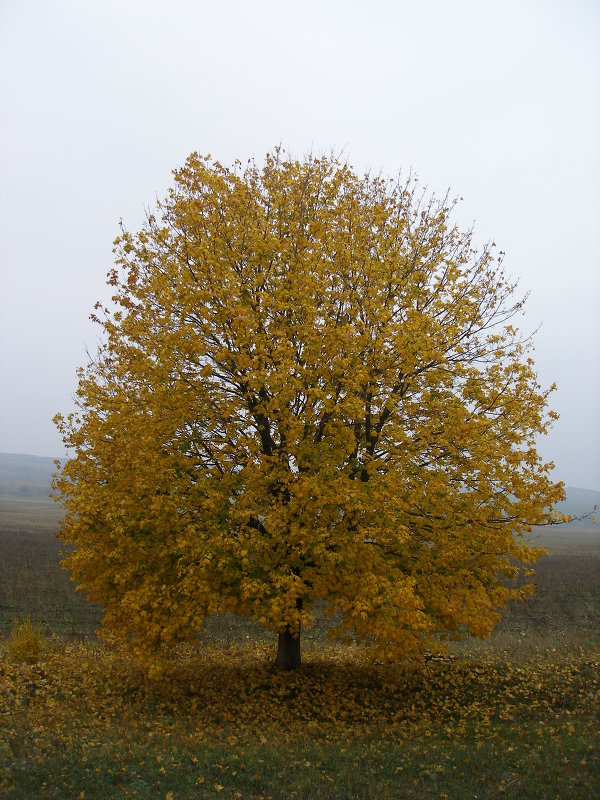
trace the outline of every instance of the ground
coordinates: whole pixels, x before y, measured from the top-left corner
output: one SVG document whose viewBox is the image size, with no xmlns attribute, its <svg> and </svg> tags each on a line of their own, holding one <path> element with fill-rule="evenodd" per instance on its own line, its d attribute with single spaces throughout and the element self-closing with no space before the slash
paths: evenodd
<svg viewBox="0 0 600 800">
<path fill-rule="evenodd" d="M 275 639 L 247 621 L 224 616 L 211 620 L 200 646 L 178 651 L 169 679 L 152 683 L 126 655 L 99 643 L 93 635 L 100 613 L 79 595 L 58 567 L 57 510 L 51 504 L 0 500 L 0 796 L 16 798 L 231 798 L 457 798 L 572 798 L 600 796 L 600 534 L 597 530 L 555 529 L 535 534 L 551 553 L 537 566 L 537 593 L 529 603 L 513 606 L 489 641 L 452 646 L 447 657 L 430 659 L 424 666 L 368 664 L 359 650 L 327 643 L 323 620 L 304 641 L 304 668 L 290 675 L 271 670 Z M 9 633 L 14 620 L 28 615 L 45 625 L 44 653 L 34 664 L 18 663 L 9 657 Z"/>
</svg>

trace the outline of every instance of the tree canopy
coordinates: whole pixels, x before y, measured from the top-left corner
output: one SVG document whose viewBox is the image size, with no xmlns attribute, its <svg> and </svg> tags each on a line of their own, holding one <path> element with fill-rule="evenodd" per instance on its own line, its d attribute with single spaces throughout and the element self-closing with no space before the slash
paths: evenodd
<svg viewBox="0 0 600 800">
<path fill-rule="evenodd" d="M 311 626 L 316 604 L 333 618 L 332 634 L 361 642 L 378 657 L 407 658 L 438 647 L 445 637 L 489 634 L 506 602 L 529 592 L 506 581 L 539 557 L 520 537 L 531 525 L 551 521 L 551 506 L 564 496 L 535 447 L 555 415 L 546 407 L 550 390 L 539 387 L 528 343 L 515 326 L 522 305 L 492 243 L 476 250 L 471 235 L 451 223 L 452 202 L 428 197 L 415 181 L 360 175 L 333 156 L 293 159 L 277 148 L 261 165 L 235 163 L 232 169 L 194 153 L 174 175 L 174 186 L 136 235 L 123 229 L 115 244 L 113 309 L 96 309 L 105 336 L 98 352 L 80 372 L 76 412 L 56 420 L 72 456 L 54 482 L 67 508 L 60 535 L 73 546 L 65 562 L 75 581 L 105 609 L 104 629 L 148 659 L 181 640 L 196 639 L 206 617 L 220 611 L 248 615 L 279 635 L 279 667 L 299 664 L 300 631 Z"/>
</svg>

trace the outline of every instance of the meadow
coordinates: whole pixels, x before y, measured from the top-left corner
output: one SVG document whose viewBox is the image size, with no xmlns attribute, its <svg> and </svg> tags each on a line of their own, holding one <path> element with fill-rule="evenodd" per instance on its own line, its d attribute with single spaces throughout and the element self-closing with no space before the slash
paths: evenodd
<svg viewBox="0 0 600 800">
<path fill-rule="evenodd" d="M 324 619 L 303 640 L 303 667 L 293 674 L 272 671 L 275 637 L 247 621 L 225 616 L 210 620 L 200 644 L 177 651 L 169 680 L 152 683 L 124 653 L 107 647 L 94 637 L 101 612 L 78 593 L 58 564 L 61 546 L 54 536 L 61 514 L 51 502 L 0 499 L 0 796 L 10 798 L 147 798 L 165 800 L 189 798 L 321 798 L 457 798 L 591 798 L 600 795 L 600 528 L 559 527 L 531 534 L 550 553 L 536 567 L 537 593 L 526 604 L 512 604 L 490 639 L 451 645 L 447 656 L 429 659 L 424 665 L 369 664 L 358 649 L 328 643 Z M 8 653 L 11 627 L 28 616 L 44 626 L 44 651 L 35 663 L 16 663 Z"/>
</svg>

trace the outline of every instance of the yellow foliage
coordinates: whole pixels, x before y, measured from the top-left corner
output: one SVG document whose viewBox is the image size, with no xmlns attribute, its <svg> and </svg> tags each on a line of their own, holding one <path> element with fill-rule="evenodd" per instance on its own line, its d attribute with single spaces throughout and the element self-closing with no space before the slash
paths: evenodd
<svg viewBox="0 0 600 800">
<path fill-rule="evenodd" d="M 286 736 L 336 736 L 340 742 L 362 736 L 392 740 L 413 740 L 424 735 L 424 728 L 447 726 L 450 735 L 460 737 L 466 723 L 479 729 L 478 738 L 489 739 L 493 734 L 492 719 L 504 712 L 527 718 L 535 709 L 547 732 L 550 725 L 566 726 L 565 709 L 588 709 L 592 725 L 600 688 L 600 654 L 597 647 L 588 650 L 537 651 L 524 660 L 504 651 L 484 651 L 464 657 L 434 657 L 421 664 L 389 665 L 365 663 L 360 650 L 332 645 L 307 650 L 305 670 L 283 675 L 270 668 L 267 649 L 254 643 L 226 650 L 209 645 L 203 649 L 180 647 L 173 656 L 174 672 L 169 682 L 150 682 L 122 650 L 74 641 L 49 647 L 45 661 L 34 665 L 16 664 L 0 655 L 0 673 L 4 678 L 0 691 L 0 743 L 16 741 L 11 729 L 22 721 L 27 706 L 27 722 L 37 734 L 38 746 L 51 739 L 69 745 L 77 729 L 79 745 L 90 751 L 122 730 L 129 741 L 138 734 L 164 745 L 179 730 L 182 736 L 193 737 L 196 746 L 187 749 L 194 764 L 202 741 L 219 740 L 235 743 L 255 743 L 259 734 L 266 741 L 279 741 Z M 161 752 L 156 754 L 157 768 L 165 766 Z"/>
<path fill-rule="evenodd" d="M 438 633 L 488 635 L 506 601 L 524 594 L 503 584 L 501 575 L 540 556 L 516 538 L 531 525 L 553 520 L 548 509 L 564 495 L 533 446 L 552 420 L 528 350 L 514 323 L 522 306 L 491 248 L 475 251 L 470 236 L 451 225 L 451 203 L 424 199 L 415 183 L 356 175 L 349 166 L 327 157 L 295 161 L 278 148 L 260 168 L 251 162 L 243 174 L 193 153 L 175 176 L 175 186 L 137 235 L 125 231 L 115 242 L 116 266 L 108 276 L 118 310 L 101 320 L 105 339 L 96 357 L 79 373 L 78 412 L 56 422 L 74 456 L 54 482 L 67 510 L 60 536 L 73 547 L 64 562 L 83 591 L 105 607 L 104 628 L 108 637 L 128 644 L 157 674 L 163 669 L 160 654 L 180 641 L 196 639 L 206 617 L 219 610 L 250 616 L 275 632 L 297 635 L 312 619 L 314 601 L 322 601 L 339 620 L 334 632 L 371 648 L 375 657 L 405 658 L 437 647 Z"/>
<path fill-rule="evenodd" d="M 7 646 L 7 652 L 12 661 L 23 663 L 34 663 L 40 659 L 43 653 L 44 647 L 44 636 L 42 627 L 40 623 L 32 624 L 29 614 L 22 623 L 15 622 L 11 630 Z"/>
</svg>

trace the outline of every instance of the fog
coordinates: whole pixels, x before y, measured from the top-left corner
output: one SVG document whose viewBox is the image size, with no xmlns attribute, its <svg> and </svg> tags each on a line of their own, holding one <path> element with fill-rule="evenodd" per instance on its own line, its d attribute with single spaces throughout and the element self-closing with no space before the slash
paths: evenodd
<svg viewBox="0 0 600 800">
<path fill-rule="evenodd" d="M 105 281 L 120 217 L 131 231 L 140 226 L 146 209 L 168 190 L 172 171 L 193 151 L 209 153 L 225 164 L 263 155 L 280 143 L 297 156 L 324 150 L 340 152 L 357 168 L 392 174 L 413 169 L 433 193 L 461 196 L 455 217 L 464 228 L 474 224 L 478 243 L 493 238 L 506 253 L 505 268 L 529 297 L 521 327 L 527 334 L 537 330 L 535 358 L 541 385 L 558 384 L 551 406 L 561 414 L 551 433 L 538 444 L 543 457 L 555 461 L 555 478 L 583 488 L 600 488 L 600 258 L 597 239 L 600 216 L 600 7 L 595 0 L 563 2 L 349 2 L 345 0 L 225 2 L 76 2 L 4 0 L 0 5 L 0 105 L 1 110 L 0 239 L 1 288 L 0 305 L 0 451 L 60 456 L 64 450 L 51 416 L 72 409 L 77 367 L 86 361 L 86 349 L 95 350 L 98 333 L 87 319 L 96 300 L 110 297 Z"/>
</svg>

